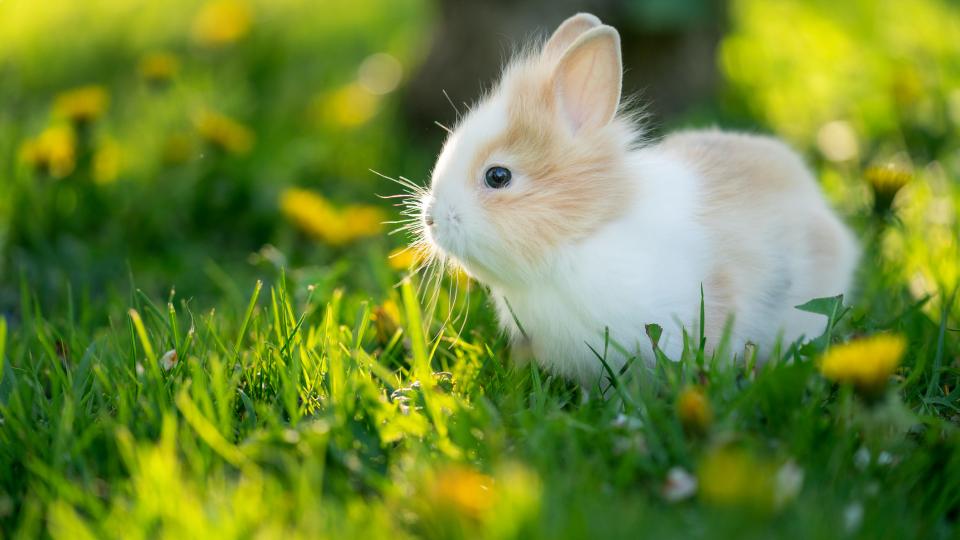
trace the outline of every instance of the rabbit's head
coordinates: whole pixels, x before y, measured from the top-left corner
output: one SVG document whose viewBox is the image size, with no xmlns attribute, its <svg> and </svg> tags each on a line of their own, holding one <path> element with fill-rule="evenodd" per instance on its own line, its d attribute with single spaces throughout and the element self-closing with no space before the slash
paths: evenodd
<svg viewBox="0 0 960 540">
<path fill-rule="evenodd" d="M 632 123 L 616 113 L 620 105 L 622 73 L 619 33 L 590 14 L 578 14 L 565 21 L 543 46 L 517 56 L 507 65 L 497 86 L 465 115 L 448 137 L 433 169 L 430 188 L 420 204 L 426 242 L 442 255 L 454 259 L 479 280 L 491 285 L 521 285 L 537 278 L 560 247 L 586 237 L 625 212 L 634 185 L 628 180 L 626 157 L 637 136 Z"/>
</svg>

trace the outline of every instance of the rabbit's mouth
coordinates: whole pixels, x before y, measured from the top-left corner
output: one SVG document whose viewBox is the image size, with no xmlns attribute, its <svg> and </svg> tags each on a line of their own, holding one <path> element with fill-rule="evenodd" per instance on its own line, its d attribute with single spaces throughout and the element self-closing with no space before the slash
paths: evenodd
<svg viewBox="0 0 960 540">
<path fill-rule="evenodd" d="M 444 220 L 433 215 L 433 224 L 425 227 L 425 234 L 429 243 L 443 258 L 452 260 L 456 265 L 462 267 L 470 274 L 476 276 L 488 276 L 487 266 L 476 253 L 476 249 L 472 249 L 459 217 L 452 217 Z M 423 220 L 427 223 L 426 215 Z"/>
<path fill-rule="evenodd" d="M 423 230 L 428 241 L 444 253 L 456 256 L 462 256 L 464 244 L 461 217 L 450 205 L 439 203 L 435 198 L 431 197 L 424 202 L 422 212 Z"/>
<path fill-rule="evenodd" d="M 450 256 L 462 260 L 466 258 L 465 242 L 461 241 L 457 229 L 457 223 L 448 221 L 446 222 L 436 219 L 438 218 L 425 217 L 424 220 L 427 226 L 425 228 L 425 234 L 430 244 L 445 256 Z"/>
</svg>

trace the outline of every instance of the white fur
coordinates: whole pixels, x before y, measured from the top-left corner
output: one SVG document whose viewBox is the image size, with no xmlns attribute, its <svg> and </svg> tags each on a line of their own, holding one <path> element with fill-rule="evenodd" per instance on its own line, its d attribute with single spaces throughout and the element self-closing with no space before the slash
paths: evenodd
<svg viewBox="0 0 960 540">
<path fill-rule="evenodd" d="M 649 362 L 654 352 L 645 333 L 645 324 L 657 323 L 665 330 L 659 346 L 671 357 L 678 358 L 682 348 L 682 326 L 692 328 L 699 316 L 700 284 L 705 278 L 709 247 L 705 232 L 695 221 L 697 177 L 682 164 L 650 150 L 639 150 L 630 157 L 638 189 L 628 213 L 584 241 L 563 247 L 541 269 L 541 273 L 527 285 L 516 287 L 493 285 L 490 289 L 501 321 L 515 339 L 522 338 L 506 303 L 512 307 L 517 319 L 531 340 L 534 356 L 547 368 L 588 384 L 601 376 L 602 364 L 593 352 L 604 354 L 605 330 L 609 330 L 610 343 L 606 359 L 613 368 L 621 366 L 626 359 L 614 344 L 621 346 L 631 353 L 642 353 Z"/>
</svg>

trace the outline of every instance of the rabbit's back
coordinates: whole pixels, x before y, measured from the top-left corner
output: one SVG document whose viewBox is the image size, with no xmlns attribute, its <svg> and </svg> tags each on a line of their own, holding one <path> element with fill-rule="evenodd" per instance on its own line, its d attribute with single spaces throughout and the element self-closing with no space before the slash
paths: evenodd
<svg viewBox="0 0 960 540">
<path fill-rule="evenodd" d="M 799 156 L 782 142 L 769 137 L 709 130 L 678 133 L 665 139 L 659 147 L 696 171 L 701 180 L 697 216 L 711 240 L 713 262 L 704 286 L 707 315 L 706 334 L 716 344 L 728 316 L 734 315 L 734 335 L 765 343 L 772 342 L 781 328 L 786 339 L 791 340 L 802 334 L 813 337 L 823 329 L 824 318 L 795 310 L 795 306 L 813 298 L 847 293 L 858 256 L 858 249 L 853 236 L 827 204 L 815 180 Z"/>
</svg>

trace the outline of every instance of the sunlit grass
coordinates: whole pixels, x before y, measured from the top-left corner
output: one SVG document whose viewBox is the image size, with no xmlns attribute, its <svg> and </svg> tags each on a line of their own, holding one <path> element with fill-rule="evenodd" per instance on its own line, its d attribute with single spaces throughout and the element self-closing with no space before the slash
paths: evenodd
<svg viewBox="0 0 960 540">
<path fill-rule="evenodd" d="M 407 140 L 399 96 L 425 50 L 432 8 L 420 0 L 365 0 L 319 5 L 299 0 L 29 2 L 0 0 L 0 74 L 0 97 L 15 106 L 0 111 L 0 212 L 0 537 L 109 538 L 839 538 L 953 538 L 960 509 L 960 299 L 960 191 L 957 9 L 947 2 L 857 2 L 736 0 L 718 61 L 726 82 L 718 115 L 784 136 L 809 156 L 827 194 L 858 232 L 865 252 L 853 298 L 818 299 L 802 306 L 829 322 L 827 333 L 771 351 L 739 350 L 710 355 L 693 336 L 680 358 L 640 358 L 582 388 L 528 364 L 514 364 L 483 290 L 459 270 L 436 264 L 422 244 L 406 247 L 419 230 L 419 189 L 434 152 Z"/>
</svg>

